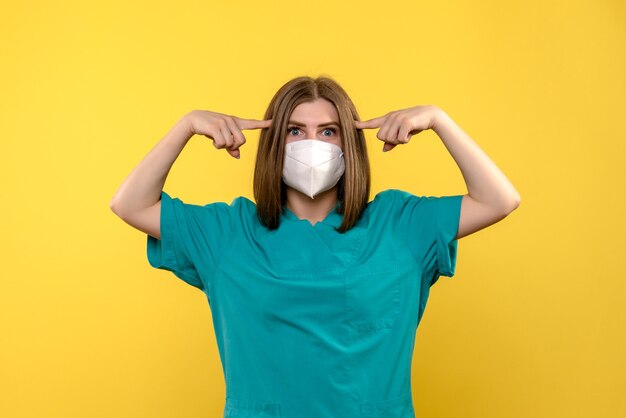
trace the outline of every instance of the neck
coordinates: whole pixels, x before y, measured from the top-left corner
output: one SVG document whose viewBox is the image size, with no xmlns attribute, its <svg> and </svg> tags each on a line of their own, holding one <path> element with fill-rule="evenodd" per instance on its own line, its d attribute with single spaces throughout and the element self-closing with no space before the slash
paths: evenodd
<svg viewBox="0 0 626 418">
<path fill-rule="evenodd" d="M 324 219 L 335 207 L 338 201 L 337 190 L 337 186 L 330 189 L 317 195 L 312 199 L 308 196 L 293 188 L 286 186 L 287 207 L 299 218 L 308 220 L 313 224 Z"/>
</svg>

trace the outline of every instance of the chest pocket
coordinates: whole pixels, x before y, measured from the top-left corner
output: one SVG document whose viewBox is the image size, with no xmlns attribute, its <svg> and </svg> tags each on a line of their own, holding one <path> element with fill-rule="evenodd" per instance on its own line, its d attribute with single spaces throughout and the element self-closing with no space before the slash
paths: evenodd
<svg viewBox="0 0 626 418">
<path fill-rule="evenodd" d="M 399 316 L 401 305 L 401 282 L 402 272 L 398 265 L 400 261 L 391 259 L 381 265 L 374 266 L 364 265 L 349 268 L 345 271 L 347 319 L 349 324 L 361 333 L 369 333 L 391 328 Z"/>
</svg>

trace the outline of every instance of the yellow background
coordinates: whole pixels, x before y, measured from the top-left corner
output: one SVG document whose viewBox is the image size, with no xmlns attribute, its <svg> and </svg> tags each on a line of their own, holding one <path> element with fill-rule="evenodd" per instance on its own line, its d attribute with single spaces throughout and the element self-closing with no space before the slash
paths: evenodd
<svg viewBox="0 0 626 418">
<path fill-rule="evenodd" d="M 206 109 L 248 118 L 261 118 L 273 94 L 284 82 L 298 75 L 330 75 L 345 87 L 365 120 L 417 104 L 434 104 L 445 110 L 484 149 L 520 192 L 522 205 L 505 220 L 460 240 L 456 276 L 436 283 L 417 335 L 412 376 L 416 416 L 434 418 L 569 417 L 626 417 L 626 349 L 624 187 L 626 8 L 623 1 L 423 1 L 208 2 L 184 1 L 100 2 L 5 2 L 0 15 L 0 130 L 1 228 L 0 299 L 0 416 L 8 418 L 37 417 L 218 417 L 223 411 L 225 387 L 206 296 L 168 272 L 151 269 L 146 258 L 146 236 L 112 214 L 108 203 L 123 180 L 180 117 L 192 109 Z M 176 162 L 163 189 L 188 203 L 230 202 L 238 195 L 250 197 L 258 131 L 243 131 L 247 138 L 240 161 L 213 147 L 207 137 L 194 136 Z M 384 155 L 374 129 L 366 132 L 373 169 L 373 193 L 396 187 L 421 195 L 449 195 L 467 192 L 460 170 L 433 131 L 424 132 Z"/>
</svg>

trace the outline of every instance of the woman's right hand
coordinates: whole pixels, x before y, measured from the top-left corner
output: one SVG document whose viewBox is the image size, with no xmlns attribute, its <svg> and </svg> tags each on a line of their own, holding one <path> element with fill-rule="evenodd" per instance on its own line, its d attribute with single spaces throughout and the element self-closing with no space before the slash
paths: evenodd
<svg viewBox="0 0 626 418">
<path fill-rule="evenodd" d="M 246 130 L 264 128 L 270 127 L 272 120 L 266 120 L 246 119 L 207 110 L 193 110 L 186 115 L 192 133 L 198 135 L 203 135 L 212 140 L 215 148 L 220 149 L 225 148 L 232 157 L 236 158 L 240 158 L 240 153 L 239 148 L 247 141 L 241 131 Z"/>
</svg>

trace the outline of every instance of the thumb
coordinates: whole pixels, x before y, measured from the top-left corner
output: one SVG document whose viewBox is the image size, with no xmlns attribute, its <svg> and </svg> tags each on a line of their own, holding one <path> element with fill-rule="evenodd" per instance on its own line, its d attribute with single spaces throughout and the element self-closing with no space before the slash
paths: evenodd
<svg viewBox="0 0 626 418">
<path fill-rule="evenodd" d="M 240 159 L 240 152 L 239 148 L 235 149 L 230 149 L 226 148 L 227 152 L 233 157 L 237 159 Z"/>
<path fill-rule="evenodd" d="M 387 143 L 385 141 L 383 148 L 383 152 L 385 152 L 389 151 L 394 148 L 397 144 L 393 144 Z"/>
</svg>

